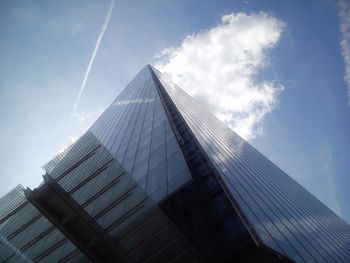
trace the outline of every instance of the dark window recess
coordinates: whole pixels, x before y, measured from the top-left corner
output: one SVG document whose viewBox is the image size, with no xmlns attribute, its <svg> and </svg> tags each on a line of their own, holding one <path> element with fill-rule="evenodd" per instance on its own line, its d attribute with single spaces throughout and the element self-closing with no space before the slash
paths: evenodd
<svg viewBox="0 0 350 263">
<path fill-rule="evenodd" d="M 72 197 L 47 173 L 44 177 L 44 185 L 36 189 L 32 190 L 28 188 L 25 191 L 27 199 L 56 227 L 93 262 L 128 262 L 126 254 L 122 249 L 115 241 Z"/>
</svg>

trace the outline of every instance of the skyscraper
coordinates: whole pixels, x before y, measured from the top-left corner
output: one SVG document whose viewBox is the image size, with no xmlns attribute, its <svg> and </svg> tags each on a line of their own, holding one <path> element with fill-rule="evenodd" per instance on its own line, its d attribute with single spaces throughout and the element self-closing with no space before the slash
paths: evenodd
<svg viewBox="0 0 350 263">
<path fill-rule="evenodd" d="M 152 66 L 146 65 L 84 135 L 64 151 L 43 166 L 45 173 L 43 183 L 33 190 L 19 186 L 0 199 L 0 262 L 232 262 L 343 262 L 350 262 L 350 226 L 254 148 L 240 137 Z"/>
</svg>

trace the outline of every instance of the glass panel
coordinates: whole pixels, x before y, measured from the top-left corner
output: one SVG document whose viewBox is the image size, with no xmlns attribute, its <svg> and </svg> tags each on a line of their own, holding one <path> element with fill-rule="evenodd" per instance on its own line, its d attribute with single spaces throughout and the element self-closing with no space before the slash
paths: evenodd
<svg viewBox="0 0 350 263">
<path fill-rule="evenodd" d="M 236 134 L 209 112 L 203 108 L 182 90 L 168 80 L 162 74 L 155 70 L 162 84 L 201 145 L 215 166 L 219 168 L 219 173 L 234 199 L 245 212 L 249 222 L 258 229 L 264 228 L 264 232 L 258 231 L 266 245 L 297 261 L 313 262 L 318 261 L 343 262 L 350 259 L 350 251 L 344 248 L 350 244 L 350 226 L 344 227 L 343 221 L 259 152 Z M 345 236 L 343 231 L 348 232 Z"/>
</svg>

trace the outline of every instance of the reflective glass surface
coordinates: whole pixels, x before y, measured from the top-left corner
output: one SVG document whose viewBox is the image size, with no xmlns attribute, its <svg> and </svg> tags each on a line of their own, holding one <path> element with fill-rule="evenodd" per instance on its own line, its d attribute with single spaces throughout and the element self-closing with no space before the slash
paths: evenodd
<svg viewBox="0 0 350 263">
<path fill-rule="evenodd" d="M 350 227 L 340 218 L 270 161 L 154 68 L 146 65 L 86 133 L 76 142 L 43 166 L 47 174 L 105 231 L 119 244 L 128 256 L 137 262 L 170 262 L 201 261 L 201 256 L 189 240 L 216 259 L 219 253 L 228 253 L 230 246 L 248 236 L 246 229 L 262 244 L 297 262 L 350 262 Z M 87 262 L 87 258 L 24 197 L 23 187 L 19 186 L 0 199 L 0 262 Z M 176 117 L 165 100 L 163 89 L 183 118 Z M 212 164 L 208 170 L 197 163 L 201 153 Z M 211 174 L 202 180 L 194 181 L 203 173 Z M 158 77 L 161 85 L 153 78 L 152 71 Z M 217 170 L 218 178 L 211 175 L 212 170 Z M 196 144 L 204 151 L 197 152 Z M 193 137 L 198 141 L 192 146 Z"/>
<path fill-rule="evenodd" d="M 350 262 L 350 226 L 346 223 L 290 177 L 234 132 L 158 71 L 153 68 L 160 81 L 198 141 L 216 168 L 224 185 L 247 219 L 247 225 L 251 225 L 258 234 L 264 244 L 295 261 L 300 262 Z"/>
<path fill-rule="evenodd" d="M 50 161 L 44 168 L 57 183 L 86 211 L 93 221 L 103 228 L 106 234 L 111 236 L 121 248 L 121 252 L 132 262 L 166 262 L 184 254 L 193 261 L 197 261 L 199 254 L 186 240 L 183 235 L 157 205 L 160 200 L 167 196 L 167 181 L 165 140 L 147 155 L 140 157 L 148 162 L 140 161 L 139 176 L 131 176 L 113 157 L 92 133 L 88 131 L 63 153 Z M 70 253 L 75 251 L 73 247 L 65 245 L 61 247 Z M 169 157 L 174 158 L 181 158 L 177 151 Z M 165 129 L 159 128 L 161 135 Z M 174 160 L 181 164 L 181 159 Z M 159 225 L 153 226 L 155 220 Z M 183 170 L 184 166 L 178 165 Z M 154 130 L 155 134 L 160 132 Z M 172 182 L 173 175 L 169 181 Z M 132 153 L 130 157 L 136 154 Z M 148 190 L 148 195 L 145 190 Z"/>
<path fill-rule="evenodd" d="M 152 78 L 148 67 L 146 65 L 137 75 L 92 126 L 89 130 L 101 143 L 133 178 L 145 189 L 147 193 L 159 201 L 178 189 L 191 180 L 183 155 L 176 141 L 176 138 L 170 124 Z"/>
<path fill-rule="evenodd" d="M 76 251 L 76 256 L 86 260 L 86 259 L 69 240 L 64 237 L 62 233 L 57 230 L 46 218 L 39 213 L 35 207 L 26 200 L 22 186 L 18 186 L 0 199 L 0 203 L 7 204 L 1 207 L 0 226 L 0 262 L 57 262 L 63 259 L 73 251 Z M 7 208 L 11 206 L 11 210 Z"/>
</svg>

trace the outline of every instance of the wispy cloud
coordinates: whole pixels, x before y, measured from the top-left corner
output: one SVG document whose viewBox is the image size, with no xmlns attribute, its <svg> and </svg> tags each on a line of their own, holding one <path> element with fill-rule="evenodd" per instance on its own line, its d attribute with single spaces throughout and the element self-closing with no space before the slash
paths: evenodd
<svg viewBox="0 0 350 263">
<path fill-rule="evenodd" d="M 72 135 L 68 136 L 69 143 L 65 145 L 62 149 L 58 151 L 58 154 L 63 153 L 69 146 L 77 141 L 78 137 L 78 136 L 77 136 Z"/>
<path fill-rule="evenodd" d="M 337 5 L 338 5 L 339 12 L 338 12 L 340 28 L 341 33 L 340 44 L 342 54 L 345 64 L 345 72 L 344 79 L 347 85 L 348 89 L 347 88 L 348 94 L 348 104 L 350 107 L 350 4 L 349 2 L 344 0 L 340 0 Z"/>
<path fill-rule="evenodd" d="M 73 111 L 73 115 L 76 110 L 78 106 L 81 96 L 84 90 L 92 67 L 98 50 L 101 42 L 103 38 L 104 34 L 108 27 L 112 14 L 115 3 L 115 0 L 112 0 L 109 7 L 105 20 L 102 27 L 95 46 L 91 57 L 87 68 L 81 85 L 79 92 L 74 104 Z"/>
<path fill-rule="evenodd" d="M 95 107 L 86 111 L 85 110 L 77 111 L 72 114 L 72 117 L 76 118 L 79 122 L 80 123 L 93 120 L 99 116 L 105 111 L 106 107 L 98 106 L 100 107 Z"/>
<path fill-rule="evenodd" d="M 323 145 L 322 149 L 321 150 L 321 155 L 323 166 L 324 173 L 326 180 L 327 184 L 326 184 L 329 197 L 331 204 L 331 206 L 336 213 L 340 216 L 342 215 L 342 211 L 340 208 L 336 194 L 335 178 L 333 173 L 332 170 L 332 153 L 330 149 L 327 145 Z"/>
<path fill-rule="evenodd" d="M 74 116 L 79 122 L 83 122 L 91 117 L 91 114 L 87 113 L 87 112 L 83 110 L 79 112 L 74 112 L 73 114 L 73 118 Z"/>
<path fill-rule="evenodd" d="M 261 12 L 252 14 L 234 13 L 223 16 L 219 25 L 215 27 L 186 37 L 178 47 L 173 47 L 162 51 L 158 60 L 155 65 L 159 70 L 166 73 L 176 83 L 212 111 L 218 117 L 246 139 L 252 138 L 262 131 L 261 123 L 267 113 L 271 112 L 275 107 L 279 93 L 283 87 L 272 81 L 257 81 L 255 77 L 259 70 L 269 64 L 268 51 L 278 43 L 285 25 L 283 22 L 265 13 Z"/>
</svg>

